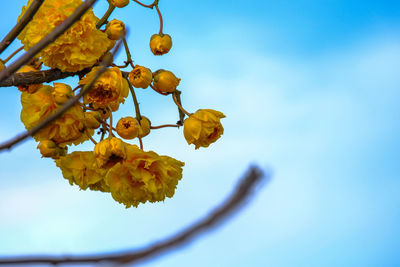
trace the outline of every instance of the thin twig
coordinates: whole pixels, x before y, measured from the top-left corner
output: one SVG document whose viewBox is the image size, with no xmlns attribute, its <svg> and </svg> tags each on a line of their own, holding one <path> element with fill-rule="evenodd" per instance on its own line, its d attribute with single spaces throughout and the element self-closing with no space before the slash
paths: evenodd
<svg viewBox="0 0 400 267">
<path fill-rule="evenodd" d="M 140 112 L 139 104 L 136 96 L 135 91 L 132 85 L 129 80 L 130 79 L 126 79 L 126 80 L 128 83 L 131 94 L 133 99 L 136 115 L 137 120 L 140 126 L 141 123 L 141 119 L 142 119 Z"/>
<path fill-rule="evenodd" d="M 178 124 L 182 126 L 184 122 L 185 114 L 178 106 L 179 118 Z M 176 89 L 173 93 L 175 96 L 177 102 L 182 106 L 181 95 L 181 91 L 177 90 Z"/>
<path fill-rule="evenodd" d="M 144 4 L 137 0 L 132 0 L 135 2 L 139 4 L 144 7 L 150 8 L 152 9 L 156 4 L 157 2 L 158 4 L 158 0 L 155 0 L 152 4 L 148 5 Z"/>
<path fill-rule="evenodd" d="M 103 61 L 101 63 L 101 68 L 97 72 L 94 78 L 90 83 L 86 85 L 80 90 L 79 94 L 74 97 L 70 99 L 63 105 L 54 113 L 47 117 L 32 129 L 23 133 L 4 143 L 0 144 L 0 151 L 5 149 L 9 149 L 13 146 L 19 143 L 28 137 L 33 136 L 42 129 L 51 123 L 58 118 L 65 112 L 70 108 L 82 97 L 89 91 L 96 81 L 112 62 L 112 56 L 110 55 L 104 57 Z M 121 45 L 122 41 L 119 41 L 111 54 L 114 55 L 119 49 Z"/>
<path fill-rule="evenodd" d="M 91 68 L 87 68 L 77 72 L 63 72 L 58 69 L 52 69 L 48 70 L 31 72 L 19 73 L 15 73 L 6 79 L 0 82 L 0 87 L 20 86 L 24 86 L 34 84 L 48 83 L 57 80 L 78 75 L 79 76 L 83 76 L 89 72 Z M 123 77 L 128 77 L 129 72 L 122 71 Z"/>
<path fill-rule="evenodd" d="M 133 69 L 134 67 L 133 62 L 130 50 L 129 51 L 129 47 L 127 43 L 126 38 L 123 38 L 123 41 L 125 50 L 127 57 L 127 61 L 125 61 L 125 64 L 130 64 Z"/>
<path fill-rule="evenodd" d="M 109 120 L 109 137 L 110 139 L 113 135 L 112 131 L 113 129 L 113 118 L 112 109 L 109 107 L 107 107 L 110 113 Z"/>
<path fill-rule="evenodd" d="M 152 259 L 168 251 L 188 243 L 206 231 L 215 228 L 231 216 L 253 195 L 263 180 L 268 181 L 270 175 L 265 175 L 258 167 L 254 166 L 247 171 L 245 175 L 238 184 L 232 194 L 225 201 L 203 218 L 181 231 L 169 237 L 142 248 L 131 250 L 124 253 L 109 253 L 101 255 L 86 255 L 62 257 L 52 256 L 24 256 L 4 258 L 0 259 L 0 264 L 55 264 L 78 263 L 89 263 L 110 262 L 122 264 L 128 264 L 136 263 L 148 259 Z"/>
<path fill-rule="evenodd" d="M 160 27 L 159 34 L 162 35 L 163 33 L 163 20 L 162 15 L 159 9 L 158 4 L 158 2 L 155 6 L 157 12 L 159 17 L 160 23 Z"/>
<path fill-rule="evenodd" d="M 181 104 L 177 101 L 176 96 L 177 95 L 173 93 L 172 96 L 174 103 L 176 104 L 180 111 L 181 111 L 185 114 L 189 116 L 191 115 L 190 113 L 183 108 Z"/>
<path fill-rule="evenodd" d="M 96 28 L 98 28 L 98 29 L 107 22 L 107 20 L 113 11 L 114 11 L 115 7 L 109 0 L 109 5 L 108 9 L 101 19 L 96 23 Z"/>
<path fill-rule="evenodd" d="M 164 124 L 166 125 L 152 126 L 151 125 L 150 129 L 159 129 L 169 127 L 176 127 L 178 128 L 182 125 L 174 124 Z"/>
<path fill-rule="evenodd" d="M 0 54 L 10 45 L 25 27 L 31 20 L 38 10 L 42 4 L 43 4 L 44 0 L 34 0 L 25 13 L 22 17 L 14 27 L 4 38 L 1 42 L 0 45 Z"/>
<path fill-rule="evenodd" d="M 85 14 L 85 12 L 98 0 L 87 0 L 81 4 L 74 12 L 74 13 L 65 20 L 59 25 L 50 33 L 42 39 L 8 67 L 0 72 L 0 82 L 2 81 L 11 75 L 16 71 L 23 65 L 27 63 L 43 49 L 53 42 L 68 29 Z"/>
<path fill-rule="evenodd" d="M 86 130 L 85 128 L 85 132 L 88 137 L 93 143 L 94 144 L 96 145 L 97 143 L 90 134 L 87 128 Z"/>
<path fill-rule="evenodd" d="M 151 84 L 150 83 L 150 87 L 156 92 L 160 94 L 166 96 L 164 95 L 168 95 L 171 93 L 168 93 L 162 92 L 158 90 Z"/>
<path fill-rule="evenodd" d="M 16 50 L 3 61 L 3 63 L 6 63 L 19 52 L 25 47 L 23 46 L 22 46 Z"/>
</svg>

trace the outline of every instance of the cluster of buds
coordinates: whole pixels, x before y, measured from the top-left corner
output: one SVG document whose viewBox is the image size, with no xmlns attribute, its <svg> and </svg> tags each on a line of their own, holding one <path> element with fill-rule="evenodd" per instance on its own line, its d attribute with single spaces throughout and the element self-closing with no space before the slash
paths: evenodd
<svg viewBox="0 0 400 267">
<path fill-rule="evenodd" d="M 169 70 L 160 69 L 153 72 L 147 67 L 133 64 L 127 43 L 124 41 L 127 58 L 126 65 L 120 66 L 113 63 L 99 76 L 101 66 L 97 66 L 102 59 L 125 33 L 125 24 L 121 21 L 114 19 L 108 22 L 102 31 L 101 26 L 93 22 L 94 14 L 90 11 L 76 23 L 74 27 L 81 25 L 82 32 L 73 29 L 66 32 L 49 48 L 41 52 L 35 60 L 20 69 L 19 72 L 40 71 L 40 66 L 55 67 L 69 71 L 80 71 L 90 65 L 90 70 L 79 81 L 74 89 L 66 83 L 40 84 L 32 84 L 20 87 L 22 108 L 21 119 L 28 131 L 54 113 L 63 105 L 78 94 L 79 90 L 91 86 L 87 94 L 61 116 L 34 135 L 35 140 L 39 143 L 37 147 L 43 157 L 55 159 L 56 165 L 60 168 L 65 179 L 84 190 L 88 189 L 111 193 L 113 198 L 127 207 L 136 206 L 140 203 L 162 201 L 167 197 L 173 197 L 178 182 L 182 177 L 182 168 L 185 163 L 167 156 L 161 156 L 152 151 L 145 151 L 143 147 L 143 139 L 156 129 L 170 127 L 183 128 L 183 135 L 188 144 L 193 144 L 195 148 L 206 147 L 215 142 L 224 132 L 220 120 L 225 117 L 223 113 L 210 109 L 200 109 L 193 114 L 183 109 L 178 89 L 181 79 Z M 148 116 L 142 116 L 134 89 L 144 89 L 149 88 L 163 95 L 170 95 L 179 110 L 179 119 L 178 123 L 153 126 Z M 32 40 L 27 41 L 26 35 L 41 31 L 46 32 L 53 30 L 50 24 L 44 29 L 38 29 L 36 25 L 45 25 L 44 13 L 57 10 L 59 17 L 68 16 L 69 9 L 61 9 L 66 5 L 79 5 L 81 0 L 47 0 L 18 38 L 27 46 L 32 46 Z M 159 33 L 150 38 L 150 49 L 153 54 L 158 56 L 168 53 L 172 47 L 171 36 L 162 32 L 162 22 Z M 135 108 L 135 115 L 122 117 L 115 125 L 114 114 L 125 101 L 130 93 L 133 97 Z M 90 151 L 75 151 L 68 154 L 68 146 L 77 145 L 90 140 L 94 143 L 94 149 Z M 122 8 L 129 4 L 129 0 L 109 0 L 110 7 Z M 91 47 L 96 43 L 100 46 L 95 52 L 89 49 L 86 55 L 84 51 L 85 47 Z M 66 54 L 61 58 L 58 52 L 61 48 L 75 53 Z M 161 20 L 161 14 L 158 8 L 158 0 L 148 7 L 156 7 Z M 82 54 L 79 61 L 67 56 L 76 57 L 76 51 Z M 128 72 L 120 70 L 128 67 L 133 69 Z M 128 140 L 136 140 L 137 144 L 128 143 Z"/>
</svg>

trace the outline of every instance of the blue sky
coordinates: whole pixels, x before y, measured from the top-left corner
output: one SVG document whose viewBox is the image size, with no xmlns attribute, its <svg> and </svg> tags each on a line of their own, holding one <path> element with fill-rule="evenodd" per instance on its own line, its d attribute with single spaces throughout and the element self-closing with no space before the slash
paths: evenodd
<svg viewBox="0 0 400 267">
<path fill-rule="evenodd" d="M 172 70 L 180 78 L 184 105 L 190 112 L 202 108 L 213 108 L 224 112 L 228 117 L 222 121 L 225 128 L 224 136 L 209 148 L 196 151 L 185 143 L 181 130 L 173 129 L 155 131 L 145 139 L 145 148 L 186 161 L 184 176 L 173 198 L 161 203 L 127 210 L 105 194 L 80 190 L 69 185 L 50 159 L 41 159 L 34 142 L 29 141 L 0 156 L 0 255 L 24 253 L 79 253 L 116 250 L 142 245 L 170 234 L 205 214 L 227 195 L 250 163 L 255 163 L 274 172 L 273 180 L 259 192 L 250 205 L 222 227 L 185 248 L 142 266 L 286 266 L 399 266 L 400 224 L 400 143 L 399 108 L 400 90 L 400 1 L 241 1 L 171 1 L 159 1 L 165 20 L 165 32 L 172 34 L 174 45 L 170 53 L 162 57 L 151 56 L 147 42 L 158 27 L 156 13 L 133 4 L 116 12 L 113 17 L 122 19 L 130 28 L 129 42 L 135 62 L 155 70 L 161 68 Z M 20 118 L 19 91 L 15 88 L 2 88 L 0 138 L 4 140 L 24 130 Z M 170 99 L 142 89 L 138 93 L 143 113 L 151 118 L 154 124 L 176 122 L 176 108 Z M 3 36 L 14 23 L 24 1 L 16 1 L 4 7 L 0 32 Z M 117 117 L 132 113 L 133 105 L 128 100 Z M 95 9 L 98 15 L 105 10 L 105 1 L 100 2 Z M 81 149 L 92 149 L 89 144 Z"/>
</svg>

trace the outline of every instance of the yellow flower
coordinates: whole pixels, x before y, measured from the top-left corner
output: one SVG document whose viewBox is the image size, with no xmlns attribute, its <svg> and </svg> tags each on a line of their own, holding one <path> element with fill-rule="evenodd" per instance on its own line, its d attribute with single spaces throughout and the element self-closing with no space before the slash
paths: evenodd
<svg viewBox="0 0 400 267">
<path fill-rule="evenodd" d="M 114 111 L 118 109 L 119 104 L 124 102 L 126 97 L 128 96 L 129 90 L 127 81 L 122 77 L 122 73 L 118 67 L 113 67 L 108 69 L 98 78 L 89 92 L 85 95 L 83 99 L 85 104 L 92 104 L 94 108 L 107 108 L 109 105 Z M 79 81 L 79 84 L 83 85 L 88 84 L 93 80 L 97 73 L 100 67 L 94 67 L 88 74 Z"/>
<path fill-rule="evenodd" d="M 151 36 L 150 45 L 151 50 L 154 55 L 162 55 L 168 53 L 172 46 L 172 40 L 169 34 L 155 34 Z"/>
<path fill-rule="evenodd" d="M 127 6 L 129 4 L 129 0 L 111 0 L 111 3 L 115 6 L 119 8 L 121 8 Z"/>
<path fill-rule="evenodd" d="M 98 19 L 90 9 L 70 28 L 53 42 L 41 51 L 38 55 L 47 67 L 57 68 L 63 71 L 75 72 L 91 66 L 96 63 L 101 56 L 105 53 L 112 43 L 105 33 L 96 28 L 96 24 Z M 82 4 L 82 0 L 45 0 L 39 10 L 18 37 L 24 45 L 24 49 L 28 50 L 42 39 L 76 10 L 76 8 Z M 18 19 L 19 20 L 24 14 L 33 0 L 29 0 L 27 6 L 23 7 L 22 12 Z"/>
<path fill-rule="evenodd" d="M 31 94 L 36 92 L 42 85 L 43 84 L 30 84 L 32 85 L 21 86 L 17 86 L 20 91 L 22 92 L 26 92 Z M 36 72 L 39 71 L 32 66 L 28 65 L 24 65 L 16 72 L 19 73 L 32 72 Z"/>
<path fill-rule="evenodd" d="M 62 83 L 54 83 L 54 89 L 52 93 L 54 100 L 56 104 L 61 105 L 68 101 L 68 99 L 75 95 L 74 94 L 71 87 L 69 85 Z"/>
<path fill-rule="evenodd" d="M 100 127 L 101 123 L 100 124 L 101 118 L 101 116 L 99 112 L 97 111 L 90 111 L 84 113 L 84 122 L 87 128 L 92 129 L 96 129 Z"/>
<path fill-rule="evenodd" d="M 34 137 L 36 141 L 47 140 L 51 140 L 59 146 L 64 147 L 67 145 L 75 144 L 76 145 L 88 140 L 88 136 L 85 133 L 85 127 L 83 121 L 84 117 L 84 113 L 82 109 L 79 105 L 74 105 L 59 118 L 49 125 L 37 133 Z M 22 106 L 21 115 L 21 120 L 25 126 L 29 131 L 31 129 L 48 116 L 56 111 L 57 107 L 52 96 L 53 87 L 45 85 L 41 85 L 37 92 L 30 94 L 24 91 L 21 95 L 21 102 Z M 90 134 L 94 134 L 94 130 L 89 130 Z"/>
<path fill-rule="evenodd" d="M 126 148 L 127 144 L 120 139 L 115 137 L 111 137 L 104 140 L 96 144 L 94 149 L 94 153 L 96 160 L 97 166 L 100 168 L 109 168 L 113 166 L 117 163 L 120 162 L 126 158 Z"/>
<path fill-rule="evenodd" d="M 212 143 L 216 141 L 224 133 L 224 129 L 220 122 L 220 119 L 226 117 L 223 113 L 211 109 L 200 109 L 185 120 L 184 125 L 184 136 L 188 144 L 194 144 L 196 149 L 200 147 L 208 147 Z"/>
<path fill-rule="evenodd" d="M 153 76 L 151 70 L 147 68 L 142 66 L 136 65 L 134 69 L 129 73 L 129 80 L 134 87 L 139 88 L 146 88 L 151 84 Z"/>
<path fill-rule="evenodd" d="M 106 26 L 106 31 L 105 31 L 109 39 L 114 40 L 118 40 L 125 30 L 125 24 L 121 21 L 116 19 L 112 19 L 114 20 L 109 21 Z"/>
<path fill-rule="evenodd" d="M 62 170 L 63 177 L 68 180 L 71 185 L 75 184 L 79 186 L 81 189 L 85 190 L 88 188 L 105 192 L 110 192 L 103 180 L 107 170 L 95 167 L 95 157 L 93 151 L 76 151 L 61 157 L 55 161 L 57 166 Z"/>
<path fill-rule="evenodd" d="M 105 182 L 109 187 L 113 198 L 120 203 L 123 203 L 127 208 L 133 206 L 137 207 L 139 203 L 162 201 L 167 197 L 171 198 L 174 194 L 178 182 L 182 177 L 182 169 L 184 163 L 167 156 L 161 156 L 152 151 L 146 152 L 133 145 L 128 145 L 127 150 L 127 159 L 117 164 L 106 173 Z"/>
<path fill-rule="evenodd" d="M 137 119 L 129 116 L 127 117 L 121 118 L 118 122 L 116 126 L 116 130 L 119 136 L 125 139 L 133 139 L 137 137 L 139 133 L 139 125 Z"/>
<path fill-rule="evenodd" d="M 153 82 L 153 86 L 154 86 L 156 90 L 161 91 L 159 92 L 169 93 L 173 92 L 179 84 L 181 79 L 177 78 L 172 72 L 161 69 L 162 70 L 157 70 L 153 75 L 154 79 Z"/>
<path fill-rule="evenodd" d="M 61 156 L 65 156 L 67 149 L 65 148 L 58 147 L 53 141 L 49 140 L 42 140 L 37 147 L 42 155 L 42 157 L 50 157 L 54 159 L 56 159 L 60 157 Z"/>
</svg>

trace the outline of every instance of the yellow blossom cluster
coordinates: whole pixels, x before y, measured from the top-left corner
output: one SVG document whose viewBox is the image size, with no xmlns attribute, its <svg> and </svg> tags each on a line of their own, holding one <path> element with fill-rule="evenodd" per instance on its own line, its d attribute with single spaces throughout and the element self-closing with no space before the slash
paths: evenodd
<svg viewBox="0 0 400 267">
<path fill-rule="evenodd" d="M 70 184 L 79 186 L 82 190 L 92 190 L 110 193 L 114 200 L 128 207 L 136 207 L 141 203 L 162 201 L 173 196 L 181 178 L 184 163 L 171 157 L 159 155 L 152 151 L 144 151 L 142 140 L 154 130 L 169 127 L 183 127 L 183 135 L 188 144 L 193 144 L 195 148 L 206 147 L 218 140 L 225 131 L 220 121 L 225 115 L 218 111 L 210 109 L 200 109 L 194 113 L 190 113 L 183 108 L 178 88 L 181 80 L 172 71 L 161 69 L 153 72 L 150 68 L 133 64 L 126 39 L 124 43 L 127 59 L 122 66 L 114 62 L 99 76 L 101 59 L 125 33 L 125 24 L 117 19 L 107 20 L 110 13 L 105 14 L 100 21 L 90 9 L 86 14 L 54 42 L 41 51 L 34 60 L 17 71 L 23 73 L 40 71 L 42 65 L 70 72 L 79 71 L 79 80 L 75 88 L 65 83 L 57 82 L 50 84 L 29 84 L 17 87 L 21 92 L 21 119 L 27 130 L 33 129 L 53 114 L 57 113 L 63 105 L 77 101 L 67 111 L 33 135 L 42 157 L 52 158 Z M 18 37 L 27 49 L 31 48 L 63 21 L 81 4 L 83 0 L 45 0 L 39 10 Z M 170 95 L 179 110 L 179 122 L 154 126 L 149 118 L 141 114 L 139 103 L 134 92 L 138 88 L 144 89 L 149 88 L 162 95 Z M 162 23 L 160 23 L 160 32 L 150 38 L 150 50 L 155 55 L 160 56 L 170 52 L 172 45 L 171 36 L 162 32 Z M 125 103 L 130 93 L 134 104 L 134 115 L 123 116 L 118 121 L 114 120 L 121 104 Z M 94 145 L 93 150 L 68 152 L 69 146 L 81 144 L 90 140 Z M 110 10 L 116 7 L 122 8 L 129 4 L 129 0 L 109 0 Z M 79 100 L 77 94 L 89 86 L 89 91 Z M 29 0 L 20 17 L 24 14 L 33 0 Z M 130 67 L 130 72 L 121 70 Z M 153 5 L 159 5 L 156 0 Z M 161 21 L 161 15 L 157 7 Z"/>
<path fill-rule="evenodd" d="M 109 39 L 105 33 L 96 28 L 96 24 L 98 19 L 91 10 L 83 14 L 82 18 L 51 44 L 42 50 L 38 55 L 46 66 L 53 68 L 57 68 L 63 71 L 78 71 L 92 66 L 114 45 L 114 41 Z M 24 49 L 27 50 L 36 44 L 75 11 L 78 6 L 82 4 L 82 0 L 45 0 L 40 8 L 33 18 L 20 34 L 18 37 L 24 45 Z M 27 5 L 23 7 L 19 20 L 23 16 L 33 0 L 29 0 Z"/>
</svg>

